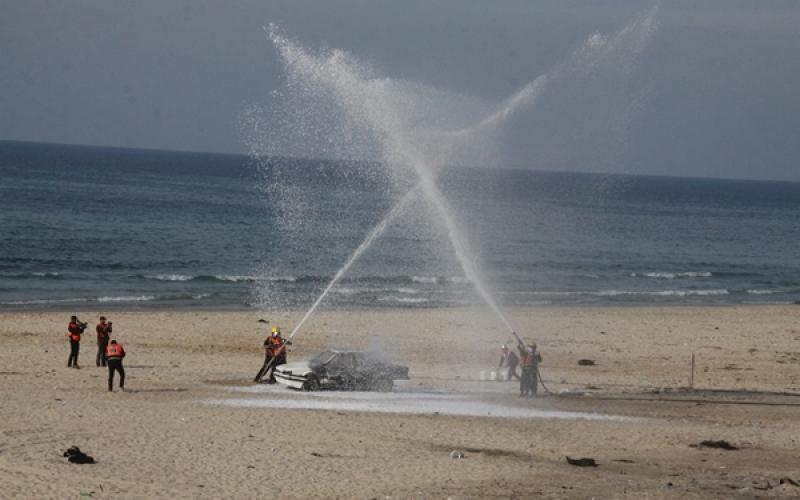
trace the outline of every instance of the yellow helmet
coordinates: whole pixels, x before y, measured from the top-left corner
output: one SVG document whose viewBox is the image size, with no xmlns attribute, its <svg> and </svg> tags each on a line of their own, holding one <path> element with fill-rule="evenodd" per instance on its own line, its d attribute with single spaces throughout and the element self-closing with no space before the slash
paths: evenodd
<svg viewBox="0 0 800 500">
<path fill-rule="evenodd" d="M 536 342 L 531 341 L 529 344 L 529 348 L 530 347 L 534 349 L 536 349 L 537 345 Z"/>
<path fill-rule="evenodd" d="M 280 334 L 280 327 L 278 326 L 273 326 L 271 330 L 273 334 Z"/>
</svg>

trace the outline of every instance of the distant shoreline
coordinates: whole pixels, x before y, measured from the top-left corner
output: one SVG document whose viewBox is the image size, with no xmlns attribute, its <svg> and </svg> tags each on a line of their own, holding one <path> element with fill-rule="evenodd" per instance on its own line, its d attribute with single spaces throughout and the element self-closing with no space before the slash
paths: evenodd
<svg viewBox="0 0 800 500">
<path fill-rule="evenodd" d="M 256 307 L 228 306 L 209 307 L 205 305 L 184 307 L 169 305 L 128 306 L 115 304 L 107 307 L 67 308 L 61 307 L 0 307 L 0 314 L 45 314 L 56 313 L 73 314 L 132 313 L 258 313 L 267 314 L 279 312 L 289 314 L 304 314 L 308 309 L 291 307 L 262 309 Z M 661 304 L 621 303 L 619 304 L 558 304 L 514 306 L 504 307 L 503 311 L 509 313 L 532 311 L 541 311 L 620 310 L 674 310 L 683 309 L 687 310 L 710 309 L 749 309 L 790 308 L 800 306 L 798 303 L 762 303 L 740 304 L 726 303 L 692 304 L 681 303 Z M 475 313 L 485 309 L 487 315 L 495 315 L 487 306 L 444 306 L 438 307 L 392 306 L 345 306 L 327 309 L 323 306 L 320 312 L 331 313 L 354 313 L 363 314 L 367 313 L 442 312 L 466 312 Z"/>
</svg>

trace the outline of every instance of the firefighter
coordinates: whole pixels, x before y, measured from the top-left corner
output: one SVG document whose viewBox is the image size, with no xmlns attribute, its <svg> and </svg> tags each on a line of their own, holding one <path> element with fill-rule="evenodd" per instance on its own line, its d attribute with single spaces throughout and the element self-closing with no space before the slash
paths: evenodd
<svg viewBox="0 0 800 500">
<path fill-rule="evenodd" d="M 125 374 L 122 362 L 126 354 L 121 344 L 118 344 L 116 340 L 111 340 L 109 344 L 106 348 L 106 355 L 109 374 L 108 379 L 108 390 L 113 392 L 113 381 L 115 371 L 118 371 L 120 376 L 119 386 L 122 391 L 124 391 Z"/>
<path fill-rule="evenodd" d="M 275 366 L 287 363 L 287 352 L 283 345 L 289 345 L 292 343 L 285 340 L 281 335 L 280 328 L 277 328 L 270 337 L 270 341 L 273 352 L 273 356 L 275 359 Z"/>
<path fill-rule="evenodd" d="M 106 349 L 108 345 L 110 336 L 112 332 L 112 322 L 106 322 L 106 317 L 100 315 L 99 322 L 96 326 L 97 340 L 98 352 L 97 350 L 96 364 L 99 368 L 101 366 L 106 366 L 107 362 L 106 353 Z"/>
<path fill-rule="evenodd" d="M 520 397 L 530 396 L 535 397 L 537 392 L 538 384 L 538 364 L 543 360 L 540 354 L 537 350 L 536 342 L 531 342 L 525 349 L 525 353 L 522 359 L 522 374 L 520 380 Z"/>
<path fill-rule="evenodd" d="M 516 369 L 519 363 L 519 358 L 505 343 L 501 347 L 501 356 L 498 368 L 499 371 L 504 365 L 508 367 L 508 375 L 506 379 L 507 381 L 511 381 L 514 377 L 520 380 L 520 377 L 517 373 Z"/>
<path fill-rule="evenodd" d="M 77 316 L 73 315 L 68 326 L 68 335 L 70 343 L 70 355 L 69 355 L 67 367 L 72 367 L 76 369 L 80 369 L 78 362 L 79 351 L 81 336 L 87 327 L 87 323 L 79 321 Z"/>
<path fill-rule="evenodd" d="M 274 383 L 275 381 L 273 374 L 275 366 L 286 363 L 286 352 L 283 348 L 284 340 L 281 336 L 281 331 L 279 326 L 273 326 L 271 330 L 271 335 L 266 338 L 263 344 L 265 351 L 265 358 L 264 363 L 253 381 L 258 382 L 270 372 L 270 376 L 267 383 Z"/>
</svg>

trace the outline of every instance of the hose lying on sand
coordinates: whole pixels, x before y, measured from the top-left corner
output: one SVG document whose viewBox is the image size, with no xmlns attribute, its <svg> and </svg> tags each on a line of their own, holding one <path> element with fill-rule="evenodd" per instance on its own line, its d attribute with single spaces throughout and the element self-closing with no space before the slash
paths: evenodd
<svg viewBox="0 0 800 500">
<path fill-rule="evenodd" d="M 545 384 L 544 382 L 538 365 L 536 367 L 537 374 L 537 378 L 539 383 L 548 395 L 552 395 L 555 394 L 551 391 L 549 389 Z"/>
</svg>

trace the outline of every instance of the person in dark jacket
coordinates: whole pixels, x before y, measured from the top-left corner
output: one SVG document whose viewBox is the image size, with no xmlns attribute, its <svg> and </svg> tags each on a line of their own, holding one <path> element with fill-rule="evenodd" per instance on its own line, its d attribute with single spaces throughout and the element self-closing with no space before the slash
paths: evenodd
<svg viewBox="0 0 800 500">
<path fill-rule="evenodd" d="M 106 322 L 106 318 L 104 316 L 100 316 L 99 320 L 100 320 L 96 327 L 98 349 L 96 359 L 96 364 L 98 367 L 107 365 L 106 351 L 112 331 L 112 322 Z"/>
<path fill-rule="evenodd" d="M 516 369 L 519 363 L 519 357 L 504 343 L 501 348 L 501 358 L 498 366 L 498 370 L 502 368 L 504 365 L 508 367 L 508 375 L 506 380 L 510 381 L 514 378 L 520 379 Z"/>
<path fill-rule="evenodd" d="M 79 351 L 81 336 L 88 325 L 85 323 L 78 320 L 77 316 L 73 315 L 68 326 L 68 335 L 70 343 L 70 355 L 69 355 L 67 367 L 72 367 L 76 369 L 80 369 L 78 362 Z"/>
<path fill-rule="evenodd" d="M 538 386 L 538 365 L 543 360 L 539 353 L 535 342 L 531 342 L 525 349 L 522 359 L 522 374 L 520 380 L 520 397 L 531 396 L 529 397 L 536 397 Z"/>
</svg>

